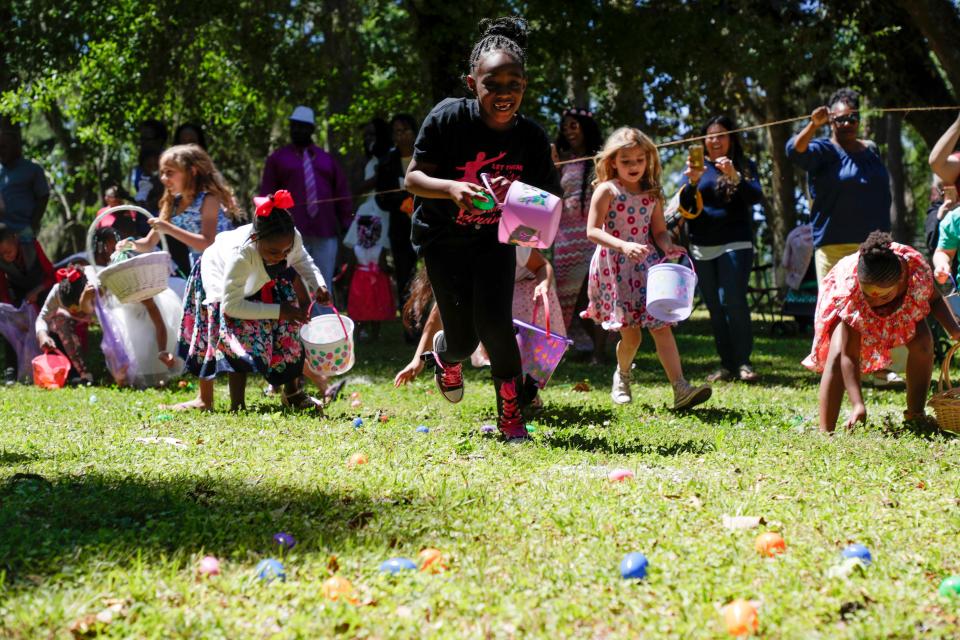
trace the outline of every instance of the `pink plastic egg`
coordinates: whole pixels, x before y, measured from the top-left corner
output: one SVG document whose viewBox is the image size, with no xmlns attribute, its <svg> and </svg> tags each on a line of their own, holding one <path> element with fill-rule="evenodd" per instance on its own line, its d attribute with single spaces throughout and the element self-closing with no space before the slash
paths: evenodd
<svg viewBox="0 0 960 640">
<path fill-rule="evenodd" d="M 608 478 L 610 482 L 622 482 L 634 478 L 634 474 L 631 470 L 627 469 L 615 469 L 608 474 Z"/>
</svg>

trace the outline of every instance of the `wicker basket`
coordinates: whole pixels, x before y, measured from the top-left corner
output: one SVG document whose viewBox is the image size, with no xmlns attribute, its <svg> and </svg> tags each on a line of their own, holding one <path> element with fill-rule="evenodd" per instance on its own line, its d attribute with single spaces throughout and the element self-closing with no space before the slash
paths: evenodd
<svg viewBox="0 0 960 640">
<path fill-rule="evenodd" d="M 101 283 L 122 303 L 139 302 L 150 298 L 167 289 L 170 270 L 170 253 L 162 251 L 138 255 L 125 261 L 104 268 L 98 275 Z"/>
<path fill-rule="evenodd" d="M 956 433 L 960 433 L 960 387 L 953 388 L 950 378 L 949 369 L 953 355 L 960 347 L 960 341 L 947 352 L 942 362 L 940 379 L 938 385 L 938 392 L 933 395 L 927 404 L 933 408 L 937 422 L 942 429 Z"/>
<path fill-rule="evenodd" d="M 165 236 L 160 233 L 160 241 L 164 250 L 136 256 L 126 261 L 105 267 L 98 274 L 101 283 L 122 303 L 139 302 L 150 298 L 160 293 L 167 288 L 170 271 L 171 257 L 169 253 Z M 93 241 L 97 223 L 104 217 L 117 211 L 127 210 L 139 212 L 148 218 L 154 217 L 151 213 L 140 207 L 132 205 L 120 205 L 103 210 L 91 223 L 87 236 L 87 252 L 92 265 L 94 260 Z"/>
</svg>

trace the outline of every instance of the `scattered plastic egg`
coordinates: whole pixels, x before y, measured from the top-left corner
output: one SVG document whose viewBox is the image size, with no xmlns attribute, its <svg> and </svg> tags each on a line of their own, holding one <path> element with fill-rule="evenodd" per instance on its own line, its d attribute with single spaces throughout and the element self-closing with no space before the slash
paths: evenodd
<svg viewBox="0 0 960 640">
<path fill-rule="evenodd" d="M 361 395 L 359 391 L 355 391 L 350 394 L 350 398 L 353 400 L 359 399 Z"/>
<path fill-rule="evenodd" d="M 634 472 L 628 469 L 615 469 L 610 471 L 608 475 L 609 482 L 622 482 L 626 480 L 634 479 Z"/>
<path fill-rule="evenodd" d="M 489 424 L 485 424 L 480 427 L 481 433 L 485 434 L 489 434 L 496 433 L 497 429 L 496 425 Z"/>
<path fill-rule="evenodd" d="M 865 566 L 869 566 L 872 562 L 872 554 L 863 544 L 852 544 L 843 549 L 841 555 L 845 558 L 860 560 Z"/>
<path fill-rule="evenodd" d="M 368 464 L 368 456 L 364 453 L 354 453 L 348 460 L 348 466 L 352 467 L 362 465 Z"/>
<path fill-rule="evenodd" d="M 379 567 L 380 572 L 395 574 L 402 571 L 411 570 L 416 570 L 417 566 L 413 561 L 407 558 L 398 557 L 385 560 Z"/>
<path fill-rule="evenodd" d="M 284 550 L 288 550 L 293 548 L 297 544 L 295 538 L 291 534 L 284 532 L 280 532 L 273 535 L 273 542 Z"/>
<path fill-rule="evenodd" d="M 525 425 L 525 428 L 528 433 L 532 433 L 536 432 L 537 428 L 538 427 L 534 424 L 530 423 Z"/>
<path fill-rule="evenodd" d="M 420 426 L 416 427 L 416 432 L 421 433 L 429 433 L 430 429 L 427 426 L 423 425 L 418 425 Z"/>
<path fill-rule="evenodd" d="M 360 417 L 356 417 L 353 421 L 352 423 L 353 427 L 357 428 L 362 427 L 364 423 L 362 418 Z"/>
<path fill-rule="evenodd" d="M 98 398 L 96 394 L 91 394 L 88 399 L 89 404 L 95 404 L 98 402 Z"/>
<path fill-rule="evenodd" d="M 761 556 L 770 557 L 786 552 L 786 544 L 784 539 L 779 533 L 773 532 L 765 532 L 758 535 L 755 541 L 755 549 Z"/>
<path fill-rule="evenodd" d="M 759 620 L 757 610 L 749 601 L 738 599 L 727 605 L 724 609 L 724 620 L 727 632 L 734 636 L 742 636 L 749 635 L 756 631 L 759 624 Z"/>
<path fill-rule="evenodd" d="M 382 414 L 379 416 L 379 420 L 381 423 L 385 423 L 389 421 L 390 417 L 388 414 Z"/>
<path fill-rule="evenodd" d="M 198 564 L 198 572 L 202 577 L 220 575 L 220 562 L 215 556 L 204 556 Z"/>
<path fill-rule="evenodd" d="M 286 581 L 286 574 L 282 563 L 275 559 L 270 559 L 262 560 L 257 566 L 255 570 L 257 577 L 261 580 L 269 582 L 278 579 L 281 581 Z"/>
<path fill-rule="evenodd" d="M 420 562 L 420 571 L 430 573 L 440 573 L 448 568 L 443 554 L 440 550 L 433 548 L 425 548 L 417 555 Z"/>
<path fill-rule="evenodd" d="M 944 579 L 941 583 L 938 590 L 939 595 L 946 597 L 955 597 L 960 596 L 960 575 L 954 575 Z"/>
<path fill-rule="evenodd" d="M 645 578 L 647 574 L 648 562 L 647 558 L 641 553 L 637 552 L 633 552 L 625 555 L 620 564 L 620 571 L 622 578 L 639 580 Z"/>
<path fill-rule="evenodd" d="M 322 592 L 325 598 L 331 601 L 344 601 L 354 603 L 356 602 L 353 586 L 350 581 L 345 578 L 338 576 L 333 576 L 322 583 Z"/>
<path fill-rule="evenodd" d="M 356 399 L 351 402 L 351 407 L 356 408 L 360 407 L 362 404 L 361 400 L 357 399 Z"/>
</svg>

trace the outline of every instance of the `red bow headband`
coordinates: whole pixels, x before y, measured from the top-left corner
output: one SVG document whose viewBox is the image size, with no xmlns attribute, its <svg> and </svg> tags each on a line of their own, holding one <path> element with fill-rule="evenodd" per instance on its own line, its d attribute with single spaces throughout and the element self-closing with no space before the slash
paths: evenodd
<svg viewBox="0 0 960 640">
<path fill-rule="evenodd" d="M 57 270 L 55 275 L 56 277 L 56 281 L 59 283 L 65 279 L 72 283 L 75 282 L 83 276 L 83 272 L 73 267 L 69 267 L 67 268 L 62 268 Z"/>
<path fill-rule="evenodd" d="M 269 215 L 276 206 L 282 209 L 288 209 L 294 206 L 294 201 L 292 196 L 288 190 L 277 190 L 274 194 L 264 197 L 255 197 L 254 201 L 256 208 L 255 212 L 257 217 L 265 217 Z"/>
</svg>

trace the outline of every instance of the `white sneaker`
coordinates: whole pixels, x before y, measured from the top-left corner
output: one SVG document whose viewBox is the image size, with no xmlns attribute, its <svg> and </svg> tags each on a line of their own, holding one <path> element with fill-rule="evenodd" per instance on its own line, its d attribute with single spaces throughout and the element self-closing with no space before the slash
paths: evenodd
<svg viewBox="0 0 960 640">
<path fill-rule="evenodd" d="M 613 375 L 612 389 L 610 394 L 614 403 L 619 404 L 627 404 L 632 402 L 632 395 L 630 385 L 631 381 L 631 377 L 629 373 L 623 374 L 617 366 Z"/>
</svg>

